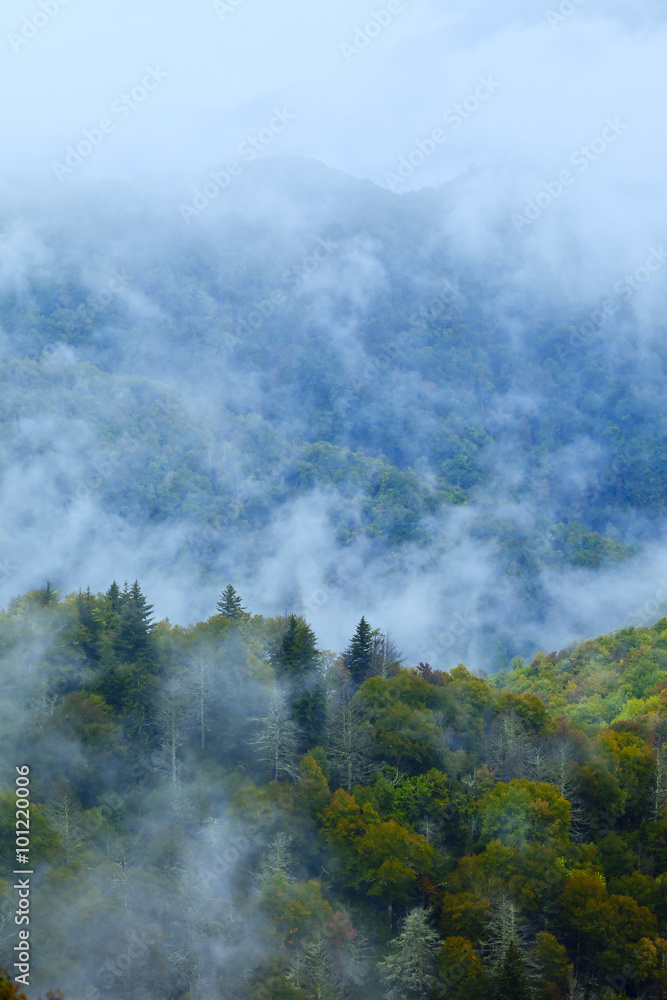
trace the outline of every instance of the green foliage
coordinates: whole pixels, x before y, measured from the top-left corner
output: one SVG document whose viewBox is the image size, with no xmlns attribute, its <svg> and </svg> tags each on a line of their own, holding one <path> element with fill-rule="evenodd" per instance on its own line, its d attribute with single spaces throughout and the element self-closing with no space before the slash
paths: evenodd
<svg viewBox="0 0 667 1000">
<path fill-rule="evenodd" d="M 353 695 L 340 672 L 326 684 L 315 634 L 303 618 L 215 617 L 184 629 L 152 621 L 151 609 L 137 584 L 95 595 L 84 591 L 42 603 L 36 592 L 18 597 L 0 617 L 0 640 L 4 665 L 21 664 L 20 683 L 6 693 L 28 726 L 18 727 L 10 756 L 31 761 L 31 850 L 44 871 L 35 923 L 51 974 L 60 982 L 75 977 L 80 946 L 122 954 L 121 930 L 100 945 L 96 927 L 124 928 L 132 893 L 171 900 L 158 915 L 132 914 L 150 943 L 136 967 L 137 980 L 181 996 L 182 928 L 170 914 L 216 914 L 197 927 L 198 947 L 224 947 L 231 960 L 229 978 L 248 996 L 380 1000 L 384 996 L 463 1000 L 558 1000 L 607 978 L 628 980 L 628 995 L 650 1000 L 664 987 L 666 944 L 657 932 L 667 919 L 666 788 L 663 768 L 664 712 L 583 725 L 551 710 L 534 691 L 561 689 L 558 655 L 518 664 L 500 685 L 475 676 L 461 664 L 437 676 L 425 668 L 367 677 Z M 561 654 L 581 666 L 594 648 L 599 672 L 635 656 L 627 688 L 637 694 L 660 646 L 648 654 L 641 630 L 627 630 Z M 14 859 L 14 796 L 8 789 L 0 797 L 0 850 L 7 871 Z M 323 725 L 325 707 L 340 729 L 340 706 L 349 713 L 338 742 Z M 591 675 L 577 705 L 582 714 L 599 695 Z M 353 750 L 355 779 L 335 787 Z M 510 690 L 517 677 L 529 678 L 534 690 Z M 40 664 L 39 685 L 30 685 L 32 663 Z M 243 927 L 254 928 L 252 946 L 243 940 Z M 234 968 L 234 953 L 243 955 L 244 969 Z M 151 828 L 143 843 L 135 831 Z M 196 845 L 185 858 L 182 843 Z"/>
<path fill-rule="evenodd" d="M 222 593 L 216 606 L 218 615 L 224 618 L 235 622 L 239 622 L 245 620 L 250 617 L 245 609 L 242 605 L 242 600 L 232 585 L 228 584 Z"/>
</svg>

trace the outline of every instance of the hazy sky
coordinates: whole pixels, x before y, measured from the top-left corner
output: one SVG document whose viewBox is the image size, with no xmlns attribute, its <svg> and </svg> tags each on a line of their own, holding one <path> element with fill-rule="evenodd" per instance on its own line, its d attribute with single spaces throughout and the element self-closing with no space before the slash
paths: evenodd
<svg viewBox="0 0 667 1000">
<path fill-rule="evenodd" d="M 667 134 L 663 121 L 663 69 L 667 56 L 664 6 L 653 0 L 513 0 L 500 4 L 487 0 L 466 4 L 407 0 L 375 5 L 359 0 L 316 5 L 295 0 L 279 4 L 264 0 L 197 0 L 193 3 L 57 0 L 8 0 L 0 14 L 0 35 L 4 49 L 0 79 L 5 99 L 0 115 L 5 169 L 34 174 L 39 185 L 77 184 L 94 174 L 181 176 L 185 198 L 208 177 L 207 170 L 237 157 L 240 145 L 264 130 L 258 156 L 300 154 L 387 186 L 393 173 L 396 191 L 434 184 L 474 170 L 461 198 L 460 239 L 463 252 L 494 246 L 497 230 L 568 169 L 573 178 L 561 197 L 521 232 L 528 247 L 534 239 L 559 262 L 564 230 L 595 242 L 596 267 L 584 266 L 583 281 L 616 266 L 640 266 L 646 249 L 659 236 L 666 213 L 663 179 Z M 53 168 L 104 119 L 110 124 L 92 153 L 59 180 Z M 280 131 L 270 132 L 275 108 L 289 117 Z M 142 87 L 148 69 L 155 71 L 147 90 Z"/>
</svg>

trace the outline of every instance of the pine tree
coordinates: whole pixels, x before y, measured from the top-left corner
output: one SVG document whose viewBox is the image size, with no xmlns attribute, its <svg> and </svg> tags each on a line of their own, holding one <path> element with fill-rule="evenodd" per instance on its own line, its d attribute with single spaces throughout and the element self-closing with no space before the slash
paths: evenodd
<svg viewBox="0 0 667 1000">
<path fill-rule="evenodd" d="M 320 743 L 325 723 L 325 703 L 324 681 L 319 669 L 320 658 L 315 635 L 304 619 L 292 614 L 287 618 L 287 625 L 272 660 L 278 677 L 283 683 L 285 688 L 291 717 L 301 734 L 300 748 L 302 753 Z"/>
<path fill-rule="evenodd" d="M 532 1000 L 533 996 L 521 951 L 515 942 L 511 941 L 508 947 L 503 961 L 497 973 L 494 994 L 494 1000 Z"/>
<path fill-rule="evenodd" d="M 373 665 L 375 648 L 375 636 L 364 616 L 362 616 L 350 644 L 343 654 L 343 659 L 355 686 L 358 687 L 370 676 Z"/>
<path fill-rule="evenodd" d="M 94 599 L 88 587 L 85 593 L 79 592 L 76 599 L 79 628 L 78 637 L 78 643 L 89 660 L 95 663 L 100 660 L 100 649 L 103 630 L 103 623 Z"/>
<path fill-rule="evenodd" d="M 39 603 L 43 606 L 48 606 L 49 604 L 57 602 L 59 592 L 53 588 L 50 580 L 47 580 L 46 587 L 39 590 Z"/>
<path fill-rule="evenodd" d="M 379 964 L 378 968 L 387 988 L 385 995 L 386 1000 L 426 1000 L 435 982 L 435 972 L 440 943 L 439 936 L 429 923 L 429 911 L 421 908 L 415 908 L 406 914 L 401 932 L 392 943 L 390 955 Z"/>
<path fill-rule="evenodd" d="M 122 597 L 120 589 L 115 579 L 105 595 L 109 599 L 111 610 L 115 612 L 119 612 L 122 604 Z"/>
<path fill-rule="evenodd" d="M 280 678 L 293 681 L 301 681 L 306 680 L 313 670 L 317 668 L 319 657 L 316 638 L 313 631 L 303 618 L 292 614 L 287 618 L 287 622 L 276 651 L 271 657 L 272 664 Z"/>
<path fill-rule="evenodd" d="M 126 585 L 122 594 L 118 628 L 114 644 L 116 652 L 126 662 L 149 662 L 153 656 L 151 641 L 153 605 L 148 605 L 137 580 L 130 589 Z"/>
<path fill-rule="evenodd" d="M 250 617 L 247 611 L 242 605 L 242 600 L 232 585 L 228 584 L 221 594 L 220 598 L 216 606 L 218 615 L 224 618 L 235 621 L 241 621 Z"/>
</svg>

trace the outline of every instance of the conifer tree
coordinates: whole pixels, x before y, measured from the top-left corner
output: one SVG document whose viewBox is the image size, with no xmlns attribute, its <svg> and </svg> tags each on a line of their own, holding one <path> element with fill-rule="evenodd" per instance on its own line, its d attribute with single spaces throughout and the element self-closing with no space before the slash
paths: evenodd
<svg viewBox="0 0 667 1000">
<path fill-rule="evenodd" d="M 494 994 L 494 1000 L 532 1000 L 533 996 L 526 971 L 525 964 L 520 950 L 515 941 L 511 941 L 508 947 L 503 961 L 497 973 Z"/>
<path fill-rule="evenodd" d="M 278 676 L 285 688 L 291 717 L 302 735 L 300 748 L 302 752 L 319 744 L 325 722 L 325 703 L 324 682 L 319 670 L 319 652 L 316 638 L 313 631 L 304 619 L 293 614 L 288 617 L 286 628 L 271 660 Z"/>
<path fill-rule="evenodd" d="M 375 636 L 364 616 L 362 616 L 350 644 L 343 654 L 343 659 L 355 686 L 359 687 L 370 674 L 373 664 L 375 645 Z"/>
<path fill-rule="evenodd" d="M 439 936 L 429 923 L 429 912 L 418 907 L 408 912 L 404 920 L 401 932 L 392 943 L 390 955 L 379 964 L 379 970 L 387 988 L 385 995 L 386 1000 L 426 1000 L 435 982 L 435 973 L 440 941 Z"/>
<path fill-rule="evenodd" d="M 124 587 L 121 604 L 118 629 L 115 642 L 116 652 L 127 662 L 149 661 L 152 657 L 152 648 L 150 638 L 152 630 L 152 614 L 153 606 L 148 604 L 140 588 L 137 580 L 130 588 Z"/>
<path fill-rule="evenodd" d="M 50 580 L 47 580 L 46 586 L 39 591 L 39 601 L 42 606 L 46 606 L 57 601 L 59 592 L 53 588 Z"/>
<path fill-rule="evenodd" d="M 96 662 L 100 659 L 100 647 L 103 630 L 103 624 L 96 604 L 89 587 L 85 593 L 79 592 L 76 599 L 76 604 L 79 626 L 78 643 L 89 660 Z"/>
<path fill-rule="evenodd" d="M 112 611 L 119 612 L 122 604 L 122 597 L 120 589 L 115 580 L 114 580 L 107 592 L 105 596 L 108 598 Z"/>
<path fill-rule="evenodd" d="M 242 600 L 232 585 L 228 584 L 221 594 L 220 598 L 216 606 L 218 615 L 224 618 L 239 622 L 250 617 L 246 609 L 242 605 Z"/>
</svg>

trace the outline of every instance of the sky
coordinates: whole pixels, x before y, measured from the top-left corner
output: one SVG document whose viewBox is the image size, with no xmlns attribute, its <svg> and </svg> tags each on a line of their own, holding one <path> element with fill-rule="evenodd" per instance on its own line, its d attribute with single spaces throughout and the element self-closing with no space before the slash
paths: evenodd
<svg viewBox="0 0 667 1000">
<path fill-rule="evenodd" d="M 666 207 L 662 179 L 667 134 L 661 124 L 662 76 L 667 44 L 664 6 L 654 1 L 574 0 L 460 4 L 395 0 L 384 6 L 353 0 L 315 5 L 294 0 L 278 5 L 266 0 L 201 0 L 192 4 L 67 0 L 8 0 L 0 14 L 0 38 L 5 50 L 0 66 L 0 85 L 11 97 L 0 110 L 4 171 L 30 175 L 43 190 L 100 176 L 177 178 L 186 200 L 208 177 L 208 171 L 234 160 L 242 144 L 258 134 L 257 156 L 301 155 L 401 192 L 467 175 L 458 217 L 451 220 L 465 253 L 479 254 L 502 245 L 502 228 L 548 185 L 558 192 L 558 174 L 569 170 L 573 180 L 520 232 L 527 245 L 555 266 L 567 256 L 565 233 L 584 240 L 588 253 L 568 284 L 599 282 L 602 288 L 616 267 L 639 266 L 645 251 L 660 235 Z M 58 174 L 70 146 L 89 143 L 104 120 L 108 128 L 78 164 Z M 271 131 L 276 110 L 283 113 L 280 131 Z"/>
</svg>

